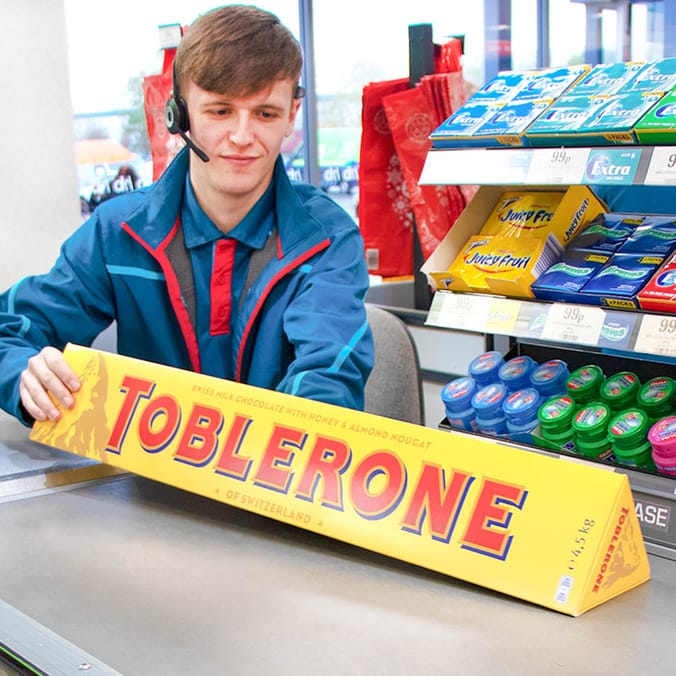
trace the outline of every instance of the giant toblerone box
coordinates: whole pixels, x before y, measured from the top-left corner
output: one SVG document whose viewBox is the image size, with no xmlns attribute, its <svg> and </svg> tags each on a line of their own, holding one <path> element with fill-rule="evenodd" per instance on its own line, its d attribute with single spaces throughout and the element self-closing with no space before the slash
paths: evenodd
<svg viewBox="0 0 676 676">
<path fill-rule="evenodd" d="M 63 411 L 60 420 L 35 423 L 30 438 L 167 484 L 574 616 L 578 615 L 650 579 L 649 565 L 626 474 L 521 449 L 473 436 L 424 427 L 69 344 L 64 355 L 83 382 L 73 409 Z"/>
</svg>

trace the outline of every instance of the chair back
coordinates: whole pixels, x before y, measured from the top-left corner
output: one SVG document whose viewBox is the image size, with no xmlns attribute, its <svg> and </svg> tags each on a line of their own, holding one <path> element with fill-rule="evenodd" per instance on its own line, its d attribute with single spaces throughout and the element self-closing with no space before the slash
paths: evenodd
<svg viewBox="0 0 676 676">
<path fill-rule="evenodd" d="M 365 411 L 379 415 L 422 425 L 424 424 L 424 403 L 421 373 L 418 353 L 410 331 L 404 322 L 394 314 L 380 307 L 367 303 L 367 316 L 373 334 L 375 353 L 374 367 L 367 381 L 365 389 Z"/>
</svg>

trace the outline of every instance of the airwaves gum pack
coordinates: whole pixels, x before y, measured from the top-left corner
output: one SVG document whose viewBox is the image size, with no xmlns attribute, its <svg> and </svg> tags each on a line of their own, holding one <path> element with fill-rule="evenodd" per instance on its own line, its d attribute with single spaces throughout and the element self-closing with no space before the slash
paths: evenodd
<svg viewBox="0 0 676 676">
<path fill-rule="evenodd" d="M 573 249 L 564 251 L 562 258 L 541 275 L 531 286 L 534 296 L 540 299 L 564 302 L 580 302 L 581 298 L 579 292 L 594 275 L 610 259 L 611 254 Z"/>
<path fill-rule="evenodd" d="M 640 291 L 664 260 L 664 256 L 621 254 L 617 253 L 609 260 L 582 289 L 582 296 L 586 297 L 585 301 L 580 296 L 580 302 L 593 301 L 600 306 L 633 309 L 640 307 L 637 296 Z"/>
<path fill-rule="evenodd" d="M 676 221 L 673 217 L 655 216 L 646 215 L 641 223 L 632 233 L 619 249 L 618 253 L 633 253 L 666 255 L 676 248 Z"/>
<path fill-rule="evenodd" d="M 575 236 L 570 243 L 570 247 L 578 249 L 588 249 L 600 252 L 608 252 L 612 253 L 617 252 L 635 230 L 644 221 L 641 215 L 613 213 L 600 214 Z"/>
</svg>

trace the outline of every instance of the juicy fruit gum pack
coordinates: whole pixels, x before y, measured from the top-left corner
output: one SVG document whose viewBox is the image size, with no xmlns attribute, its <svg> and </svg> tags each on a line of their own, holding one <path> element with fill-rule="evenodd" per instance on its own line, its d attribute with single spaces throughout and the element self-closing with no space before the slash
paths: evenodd
<svg viewBox="0 0 676 676">
<path fill-rule="evenodd" d="M 471 237 L 459 255 L 452 264 L 449 270 L 452 281 L 447 288 L 455 290 L 502 294 L 512 296 L 523 296 L 532 297 L 530 286 L 533 281 L 556 260 L 559 251 L 548 237 L 536 238 L 532 237 L 526 238 L 476 235 Z"/>
<path fill-rule="evenodd" d="M 444 274 L 433 276 L 450 290 L 499 294 L 520 297 L 534 297 L 530 285 L 556 261 L 564 247 L 583 226 L 605 209 L 586 187 L 574 186 L 565 191 L 508 191 L 501 194 L 488 217 L 477 234 L 469 238 Z"/>
<path fill-rule="evenodd" d="M 489 217 L 482 228 L 480 234 L 520 238 L 526 237 L 547 235 L 556 225 L 553 221 L 556 210 L 564 196 L 564 192 L 507 192 L 502 195 Z"/>
</svg>

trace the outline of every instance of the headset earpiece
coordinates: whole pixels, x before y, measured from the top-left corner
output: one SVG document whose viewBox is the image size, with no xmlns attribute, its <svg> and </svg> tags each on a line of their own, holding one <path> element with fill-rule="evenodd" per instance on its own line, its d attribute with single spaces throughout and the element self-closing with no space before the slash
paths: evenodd
<svg viewBox="0 0 676 676">
<path fill-rule="evenodd" d="M 186 104 L 182 97 L 171 96 L 167 101 L 165 105 L 165 121 L 168 131 L 172 134 L 179 134 L 189 132 L 189 118 Z"/>
<path fill-rule="evenodd" d="M 189 131 L 190 126 L 187 106 L 179 91 L 176 73 L 176 66 L 175 60 L 172 69 L 172 95 L 167 101 L 165 105 L 165 122 L 169 132 L 173 134 L 183 134 Z"/>
</svg>

